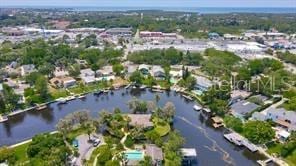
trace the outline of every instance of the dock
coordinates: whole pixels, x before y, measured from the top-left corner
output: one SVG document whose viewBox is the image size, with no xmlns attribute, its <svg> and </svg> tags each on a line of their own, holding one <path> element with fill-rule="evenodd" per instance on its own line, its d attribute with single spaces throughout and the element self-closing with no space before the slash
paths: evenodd
<svg viewBox="0 0 296 166">
<path fill-rule="evenodd" d="M 0 114 L 0 123 L 3 122 L 7 121 L 8 119 L 8 117 L 3 115 L 1 116 Z"/>
<path fill-rule="evenodd" d="M 182 94 L 182 95 L 185 99 L 189 99 L 187 100 L 193 101 L 193 98 L 192 97 L 188 95 Z"/>
<path fill-rule="evenodd" d="M 38 112 L 39 111 L 43 110 L 47 108 L 47 105 L 40 105 L 35 108 Z"/>
<path fill-rule="evenodd" d="M 233 143 L 238 146 L 243 146 L 250 150 L 251 152 L 255 152 L 259 150 L 258 149 L 257 146 L 250 142 L 248 140 L 237 133 L 236 133 L 232 132 L 234 133 L 224 134 L 224 137 L 229 141 Z"/>
</svg>

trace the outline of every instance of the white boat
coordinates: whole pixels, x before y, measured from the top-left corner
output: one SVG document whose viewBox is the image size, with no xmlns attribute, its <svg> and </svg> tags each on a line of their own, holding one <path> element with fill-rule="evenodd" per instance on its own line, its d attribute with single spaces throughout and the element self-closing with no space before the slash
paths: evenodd
<svg viewBox="0 0 296 166">
<path fill-rule="evenodd" d="M 83 99 L 87 97 L 85 95 L 81 95 L 76 98 L 81 99 Z"/>
<path fill-rule="evenodd" d="M 152 89 L 154 88 L 150 89 L 154 92 L 156 92 L 163 93 L 165 91 L 158 89 Z"/>
<path fill-rule="evenodd" d="M 66 104 L 67 102 L 66 98 L 59 98 L 58 100 L 57 98 L 58 104 Z"/>
<path fill-rule="evenodd" d="M 143 85 L 141 86 L 140 87 L 141 91 L 142 90 L 146 89 L 146 87 L 147 86 Z"/>
<path fill-rule="evenodd" d="M 133 84 L 131 83 L 126 86 L 125 85 L 125 89 L 127 89 Z"/>
<path fill-rule="evenodd" d="M 199 111 L 203 108 L 202 107 L 197 105 L 194 105 L 193 108 L 194 110 Z"/>
<path fill-rule="evenodd" d="M 77 97 L 73 96 L 70 96 L 66 98 L 66 101 L 70 101 L 75 99 Z"/>
</svg>

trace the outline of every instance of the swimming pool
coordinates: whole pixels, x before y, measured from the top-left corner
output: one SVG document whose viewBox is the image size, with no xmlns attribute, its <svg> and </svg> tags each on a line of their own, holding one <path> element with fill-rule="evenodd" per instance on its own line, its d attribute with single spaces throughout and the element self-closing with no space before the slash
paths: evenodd
<svg viewBox="0 0 296 166">
<path fill-rule="evenodd" d="M 142 160 L 144 156 L 143 153 L 143 152 L 135 150 L 133 151 L 126 151 L 125 154 L 126 158 L 130 160 Z"/>
</svg>

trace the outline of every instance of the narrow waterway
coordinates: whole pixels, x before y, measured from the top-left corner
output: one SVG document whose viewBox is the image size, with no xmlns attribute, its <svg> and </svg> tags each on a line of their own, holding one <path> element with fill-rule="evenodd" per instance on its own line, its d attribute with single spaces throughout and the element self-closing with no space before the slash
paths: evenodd
<svg viewBox="0 0 296 166">
<path fill-rule="evenodd" d="M 170 101 L 174 103 L 177 111 L 174 121 L 174 128 L 180 131 L 182 135 L 186 140 L 184 147 L 196 149 L 198 154 L 197 165 L 206 165 L 210 166 L 223 165 L 236 165 L 243 166 L 256 165 L 256 160 L 260 159 L 263 157 L 256 153 L 252 153 L 245 149 L 236 147 L 228 142 L 223 137 L 223 132 L 212 128 L 204 116 L 199 112 L 193 111 L 194 102 L 188 101 L 178 94 L 174 92 L 167 92 L 163 93 L 158 93 L 160 97 L 159 106 L 163 106 L 166 102 Z M 64 117 L 68 114 L 80 110 L 88 110 L 93 117 L 98 117 L 99 113 L 102 109 L 106 109 L 110 111 L 117 107 L 123 111 L 128 112 L 127 102 L 134 97 L 145 100 L 155 100 L 155 93 L 148 91 L 132 91 L 124 89 L 120 89 L 108 94 L 103 94 L 97 97 L 92 94 L 88 94 L 84 100 L 78 99 L 69 102 L 63 105 L 59 105 L 55 103 L 50 104 L 48 109 L 40 111 L 34 111 L 34 110 L 22 113 L 9 118 L 9 120 L 3 123 L 0 123 L 0 146 L 14 144 L 29 139 L 39 133 L 54 131 L 58 120 Z"/>
</svg>

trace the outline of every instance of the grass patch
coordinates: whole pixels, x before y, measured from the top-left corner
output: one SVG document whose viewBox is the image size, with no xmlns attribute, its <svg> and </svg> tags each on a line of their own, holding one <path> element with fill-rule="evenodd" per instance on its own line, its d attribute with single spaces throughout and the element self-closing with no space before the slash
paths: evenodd
<svg viewBox="0 0 296 166">
<path fill-rule="evenodd" d="M 156 125 L 155 129 L 154 127 L 155 132 L 157 132 L 161 137 L 167 135 L 170 131 L 170 126 L 167 122 L 165 125 Z"/>
<path fill-rule="evenodd" d="M 296 150 L 294 150 L 292 154 L 285 158 L 285 161 L 291 166 L 296 166 Z"/>
<path fill-rule="evenodd" d="M 94 162 L 96 157 L 98 157 L 96 156 L 100 154 L 98 153 L 101 153 L 104 149 L 109 148 L 108 145 L 102 145 L 100 146 L 93 151 L 91 155 L 89 160 L 87 160 L 86 165 L 88 166 L 92 166 Z"/>
<path fill-rule="evenodd" d="M 155 127 L 153 130 L 162 137 L 163 136 L 167 135 L 169 133 L 171 129 L 169 124 L 163 120 L 162 120 L 158 118 L 154 118 L 153 120 Z"/>
<path fill-rule="evenodd" d="M 13 148 L 14 152 L 15 155 L 17 159 L 16 160 L 16 165 L 21 165 L 28 161 L 29 161 L 29 159 L 27 155 L 27 149 L 30 143 L 30 142 L 28 143 L 24 143 L 26 144 L 20 145 L 18 146 Z"/>
<path fill-rule="evenodd" d="M 50 92 L 51 95 L 53 99 L 56 99 L 69 96 L 70 94 L 64 89 L 52 89 Z"/>
</svg>

